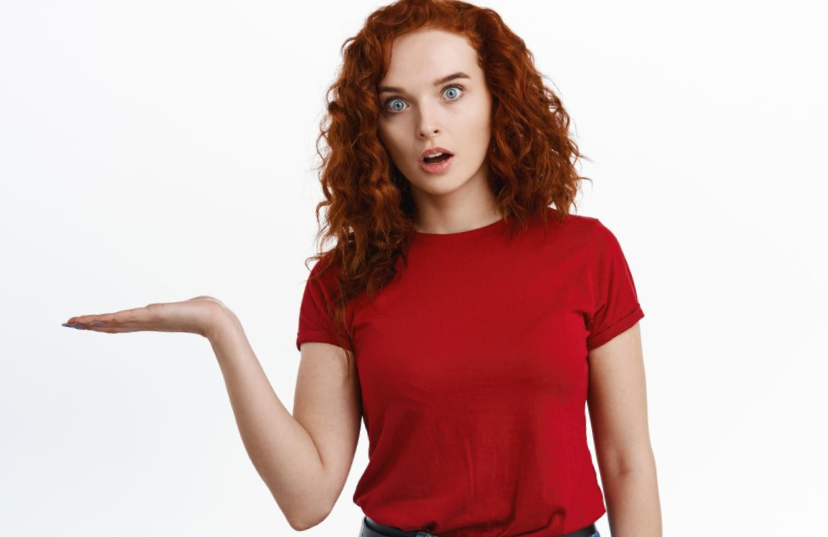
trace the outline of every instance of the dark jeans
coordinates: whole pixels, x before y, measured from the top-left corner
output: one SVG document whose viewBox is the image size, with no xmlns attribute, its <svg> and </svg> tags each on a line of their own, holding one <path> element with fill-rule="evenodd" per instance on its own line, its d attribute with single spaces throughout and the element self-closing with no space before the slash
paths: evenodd
<svg viewBox="0 0 828 537">
<path fill-rule="evenodd" d="M 431 535 L 421 531 L 415 532 L 407 532 L 391 526 L 383 526 L 378 524 L 372 520 L 368 522 L 367 517 L 363 517 L 362 527 L 360 531 L 360 537 L 367 537 L 376 535 L 380 535 L 388 537 L 428 537 Z M 595 532 L 587 537 L 601 537 L 599 532 L 596 530 Z"/>
</svg>

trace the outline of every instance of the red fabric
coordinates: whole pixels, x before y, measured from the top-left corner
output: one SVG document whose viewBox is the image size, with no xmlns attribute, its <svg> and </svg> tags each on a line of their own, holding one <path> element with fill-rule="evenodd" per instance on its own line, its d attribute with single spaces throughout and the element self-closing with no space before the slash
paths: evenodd
<svg viewBox="0 0 828 537">
<path fill-rule="evenodd" d="M 553 537 L 593 524 L 606 510 L 587 442 L 585 406 L 588 380 L 588 352 L 633 326 L 643 317 L 631 273 L 615 235 L 596 219 L 572 214 L 563 224 L 550 219 L 546 234 L 539 216 L 531 220 L 531 227 L 509 241 L 503 221 L 470 231 L 445 235 L 417 233 L 406 269 L 400 258 L 396 277 L 368 303 L 363 294 L 349 305 L 354 338 L 345 347 L 354 351 L 362 394 L 363 414 L 369 441 L 369 461 L 352 498 L 373 521 L 408 531 L 425 530 L 442 537 Z M 335 274 L 328 270 L 319 280 L 307 284 L 301 308 L 297 347 L 308 340 L 336 344 L 327 310 Z"/>
</svg>

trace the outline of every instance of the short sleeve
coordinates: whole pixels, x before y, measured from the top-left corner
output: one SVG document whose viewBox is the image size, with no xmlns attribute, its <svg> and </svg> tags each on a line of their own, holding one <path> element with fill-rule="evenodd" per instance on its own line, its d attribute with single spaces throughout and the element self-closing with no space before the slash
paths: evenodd
<svg viewBox="0 0 828 537">
<path fill-rule="evenodd" d="M 341 340 L 337 338 L 333 317 L 335 292 L 338 288 L 335 272 L 332 268 L 323 272 L 319 278 L 312 279 L 321 269 L 327 258 L 323 258 L 317 262 L 312 269 L 306 284 L 300 308 L 296 346 L 301 352 L 301 344 L 305 342 L 323 342 L 339 346 L 353 352 L 353 347 L 349 338 L 340 330 Z"/>
<path fill-rule="evenodd" d="M 604 344 L 636 324 L 645 315 L 639 303 L 633 278 L 625 256 L 615 235 L 598 220 L 597 227 L 591 242 L 596 251 L 594 271 L 591 272 L 592 278 L 591 287 L 593 304 L 592 315 L 588 325 L 587 349 L 592 350 Z"/>
</svg>

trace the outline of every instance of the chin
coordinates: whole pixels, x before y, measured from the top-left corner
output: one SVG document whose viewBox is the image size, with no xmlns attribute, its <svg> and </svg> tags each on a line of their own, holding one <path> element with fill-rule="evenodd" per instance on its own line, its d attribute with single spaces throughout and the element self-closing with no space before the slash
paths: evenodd
<svg viewBox="0 0 828 537">
<path fill-rule="evenodd" d="M 411 185 L 426 193 L 436 195 L 444 195 L 458 190 L 469 184 L 470 179 L 467 175 L 465 179 L 459 179 L 464 175 L 456 174 L 457 175 L 435 176 L 427 176 L 416 183 Z"/>
</svg>

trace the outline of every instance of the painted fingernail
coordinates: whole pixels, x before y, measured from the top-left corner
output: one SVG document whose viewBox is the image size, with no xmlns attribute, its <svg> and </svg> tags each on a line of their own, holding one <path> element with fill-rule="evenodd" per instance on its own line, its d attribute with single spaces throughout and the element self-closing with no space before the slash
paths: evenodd
<svg viewBox="0 0 828 537">
<path fill-rule="evenodd" d="M 90 326 L 100 326 L 105 324 L 105 321 L 98 321 L 91 323 Z"/>
</svg>

